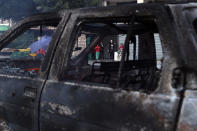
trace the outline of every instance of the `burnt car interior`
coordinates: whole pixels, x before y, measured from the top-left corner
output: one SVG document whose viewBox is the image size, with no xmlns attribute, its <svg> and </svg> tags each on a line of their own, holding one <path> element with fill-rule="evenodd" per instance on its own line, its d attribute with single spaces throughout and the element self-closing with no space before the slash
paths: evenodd
<svg viewBox="0 0 197 131">
<path fill-rule="evenodd" d="M 1 46 L 0 55 L 0 74 L 12 75 L 21 76 L 37 77 L 39 73 L 40 67 L 46 53 L 51 39 L 60 21 L 60 19 L 54 19 L 56 20 L 40 21 L 33 23 L 28 23 L 22 24 L 22 28 L 20 26 L 13 31 L 9 36 L 9 37 L 8 41 Z"/>
<path fill-rule="evenodd" d="M 106 86 L 112 88 L 120 88 L 126 90 L 131 90 L 140 91 L 148 93 L 152 92 L 156 89 L 160 74 L 162 66 L 162 59 L 163 55 L 161 43 L 157 43 L 159 38 L 157 26 L 154 22 L 155 17 L 149 16 L 144 17 L 136 17 L 132 18 L 128 17 L 124 18 L 112 18 L 93 20 L 85 20 L 77 29 L 76 37 L 73 40 L 73 52 L 69 55 L 71 55 L 70 63 L 67 69 L 65 78 L 72 81 L 85 82 L 95 83 L 105 87 Z M 109 48 L 109 43 L 111 39 L 116 40 L 113 43 L 114 48 L 112 56 L 110 53 Z M 99 53 L 99 57 L 95 55 L 98 50 L 96 52 L 96 47 L 100 48 Z M 83 37 L 87 38 L 85 44 L 83 42 Z M 159 49 L 156 45 L 160 44 Z M 158 54 L 161 56 L 158 60 Z"/>
</svg>

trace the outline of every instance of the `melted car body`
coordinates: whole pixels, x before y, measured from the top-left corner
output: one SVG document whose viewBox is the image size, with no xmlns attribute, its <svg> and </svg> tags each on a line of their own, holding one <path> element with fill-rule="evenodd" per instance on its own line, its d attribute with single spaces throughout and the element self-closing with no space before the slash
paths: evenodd
<svg viewBox="0 0 197 131">
<path fill-rule="evenodd" d="M 39 131 L 52 131 L 56 130 L 61 131 L 119 131 L 142 130 L 148 131 L 157 130 L 195 130 L 197 125 L 195 112 L 197 96 L 196 95 L 196 72 L 197 68 L 196 47 L 196 19 L 197 3 L 175 3 L 171 4 L 155 3 L 147 3 L 145 4 L 132 4 L 108 7 L 91 8 L 71 10 L 66 10 L 55 13 L 49 13 L 36 15 L 25 19 L 13 27 L 0 37 L 0 46 L 1 50 L 0 55 L 0 121 L 2 126 L 2 130 Z"/>
</svg>

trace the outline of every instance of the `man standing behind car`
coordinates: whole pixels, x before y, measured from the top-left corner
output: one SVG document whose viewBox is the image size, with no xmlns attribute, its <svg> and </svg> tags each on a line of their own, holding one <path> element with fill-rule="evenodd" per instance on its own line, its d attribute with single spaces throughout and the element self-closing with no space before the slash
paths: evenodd
<svg viewBox="0 0 197 131">
<path fill-rule="evenodd" d="M 110 58 L 110 59 L 114 59 L 114 58 L 115 44 L 114 45 L 113 40 L 110 40 L 109 45 L 109 49 L 108 50 Z"/>
</svg>

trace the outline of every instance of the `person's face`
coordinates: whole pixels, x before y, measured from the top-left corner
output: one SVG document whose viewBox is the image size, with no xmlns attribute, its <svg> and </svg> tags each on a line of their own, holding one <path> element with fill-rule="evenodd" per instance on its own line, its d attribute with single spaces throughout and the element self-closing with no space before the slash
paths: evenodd
<svg viewBox="0 0 197 131">
<path fill-rule="evenodd" d="M 110 43 L 113 43 L 113 40 L 110 40 Z"/>
</svg>

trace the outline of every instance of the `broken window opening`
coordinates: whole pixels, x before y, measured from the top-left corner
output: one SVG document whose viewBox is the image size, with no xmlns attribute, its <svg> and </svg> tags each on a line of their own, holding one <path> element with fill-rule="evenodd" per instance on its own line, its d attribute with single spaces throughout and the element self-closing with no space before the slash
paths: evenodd
<svg viewBox="0 0 197 131">
<path fill-rule="evenodd" d="M 77 33 L 76 38 L 73 49 L 71 59 L 65 74 L 65 80 L 89 83 L 93 83 L 98 85 L 105 86 L 113 88 L 121 88 L 127 90 L 133 90 L 140 91 L 148 93 L 154 91 L 157 85 L 162 67 L 162 62 L 159 67 L 157 63 L 163 58 L 157 59 L 158 53 L 159 51 L 161 57 L 163 57 L 163 52 L 158 50 L 162 50 L 161 45 L 156 47 L 156 44 L 161 44 L 159 37 L 157 27 L 154 22 L 144 22 L 134 21 L 133 27 L 129 27 L 130 20 L 129 19 L 122 21 L 117 18 L 115 19 L 108 19 L 107 22 L 102 20 L 93 22 L 94 21 L 88 22 L 88 21 L 81 24 Z M 118 75 L 121 65 L 121 57 L 123 61 L 122 71 Z M 127 36 L 129 38 L 128 42 L 128 46 L 125 45 L 125 39 Z M 129 37 L 128 30 L 128 29 L 132 29 Z M 78 50 L 75 50 L 77 46 L 82 47 Z M 123 50 L 125 50 L 125 57 L 123 54 Z"/>
<path fill-rule="evenodd" d="M 17 76 L 35 77 L 39 76 L 40 67 L 48 48 L 53 35 L 60 20 L 52 22 L 48 21 L 48 23 L 47 24 L 39 23 L 34 24 L 26 25 L 28 27 L 21 27 L 20 31 L 18 31 L 22 33 L 18 34 L 13 34 L 13 36 L 11 36 L 16 38 L 11 38 L 10 42 L 4 44 L 4 47 L 1 49 L 0 54 L 0 74 L 12 75 Z M 25 30 L 23 29 L 26 28 Z"/>
</svg>

